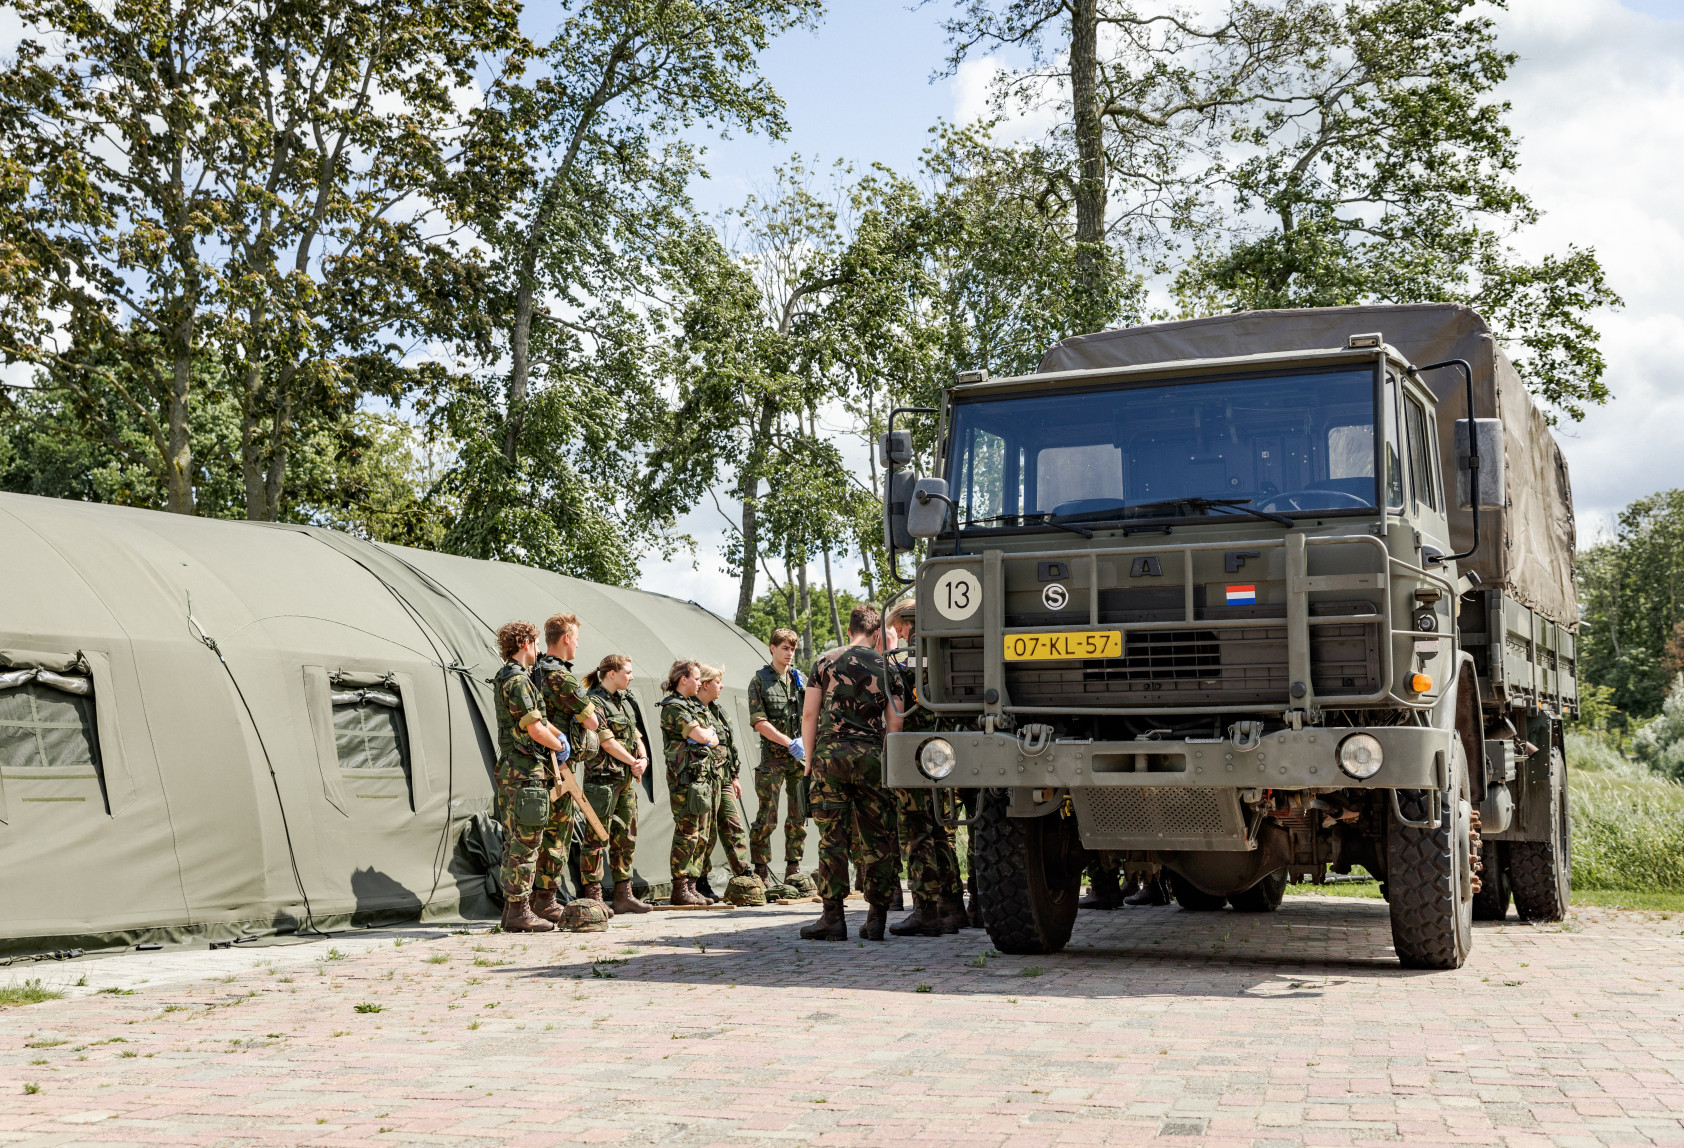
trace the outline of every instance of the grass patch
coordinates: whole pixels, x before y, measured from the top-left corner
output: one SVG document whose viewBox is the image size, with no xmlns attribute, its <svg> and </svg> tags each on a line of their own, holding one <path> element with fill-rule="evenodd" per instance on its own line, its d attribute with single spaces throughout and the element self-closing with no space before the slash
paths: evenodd
<svg viewBox="0 0 1684 1148">
<path fill-rule="evenodd" d="M 1570 769 L 1570 804 L 1572 815 L 1572 879 L 1575 893 L 1597 891 L 1647 892 L 1671 891 L 1684 893 L 1684 786 L 1654 774 L 1635 773 L 1639 766 L 1627 771 L 1593 768 Z"/>
<path fill-rule="evenodd" d="M 436 953 L 429 956 L 425 959 L 426 963 L 433 964 L 439 964 L 448 963 L 451 959 L 450 955 L 443 953 Z"/>
<path fill-rule="evenodd" d="M 0 987 L 0 1006 L 27 1005 L 62 998 L 63 993 L 45 987 L 38 977 Z"/>
<path fill-rule="evenodd" d="M 1023 966 L 1019 971 L 1019 975 L 1025 977 L 1038 977 L 1044 974 L 1045 971 L 1043 967 L 1036 965 Z"/>
<path fill-rule="evenodd" d="M 355 1011 L 359 1013 L 378 1013 L 383 1011 L 383 1006 L 375 1003 L 368 1003 L 364 1002 L 354 1006 Z"/>
</svg>

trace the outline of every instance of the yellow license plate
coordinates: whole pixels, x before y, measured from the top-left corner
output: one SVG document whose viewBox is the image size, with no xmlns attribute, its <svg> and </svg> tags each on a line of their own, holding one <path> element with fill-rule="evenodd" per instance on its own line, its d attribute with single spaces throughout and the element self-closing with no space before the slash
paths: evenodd
<svg viewBox="0 0 1684 1148">
<path fill-rule="evenodd" d="M 1011 661 L 1118 658 L 1122 656 L 1122 636 L 1120 632 L 1108 630 L 1049 633 L 1029 633 L 1007 635 L 1004 640 L 1004 660 Z"/>
</svg>

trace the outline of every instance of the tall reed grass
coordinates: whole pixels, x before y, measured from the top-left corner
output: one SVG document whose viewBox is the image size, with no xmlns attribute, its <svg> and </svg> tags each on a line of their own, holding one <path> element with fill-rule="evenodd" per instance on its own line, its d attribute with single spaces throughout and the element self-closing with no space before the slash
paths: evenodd
<svg viewBox="0 0 1684 1148">
<path fill-rule="evenodd" d="M 1684 787 L 1630 760 L 1605 741 L 1591 734 L 1568 734 L 1567 741 L 1572 829 L 1572 881 L 1575 888 L 1589 890 L 1684 891 Z"/>
</svg>

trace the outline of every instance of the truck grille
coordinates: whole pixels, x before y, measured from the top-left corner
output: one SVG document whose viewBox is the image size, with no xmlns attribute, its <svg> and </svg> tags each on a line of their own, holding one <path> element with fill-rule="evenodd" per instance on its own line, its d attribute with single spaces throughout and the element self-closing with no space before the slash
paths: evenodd
<svg viewBox="0 0 1684 1148">
<path fill-rule="evenodd" d="M 1091 786 L 1073 790 L 1071 796 L 1084 846 L 1096 850 L 1150 849 L 1155 850 L 1245 850 L 1246 828 L 1237 792 L 1232 789 Z"/>
</svg>

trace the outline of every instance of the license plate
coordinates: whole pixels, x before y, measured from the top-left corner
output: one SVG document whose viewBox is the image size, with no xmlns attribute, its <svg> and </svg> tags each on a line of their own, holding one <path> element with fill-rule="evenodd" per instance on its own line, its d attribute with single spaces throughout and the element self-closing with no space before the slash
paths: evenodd
<svg viewBox="0 0 1684 1148">
<path fill-rule="evenodd" d="M 1004 660 L 1009 661 L 1118 658 L 1122 656 L 1122 635 L 1118 630 L 1046 633 L 1009 634 L 1004 640 Z"/>
</svg>

